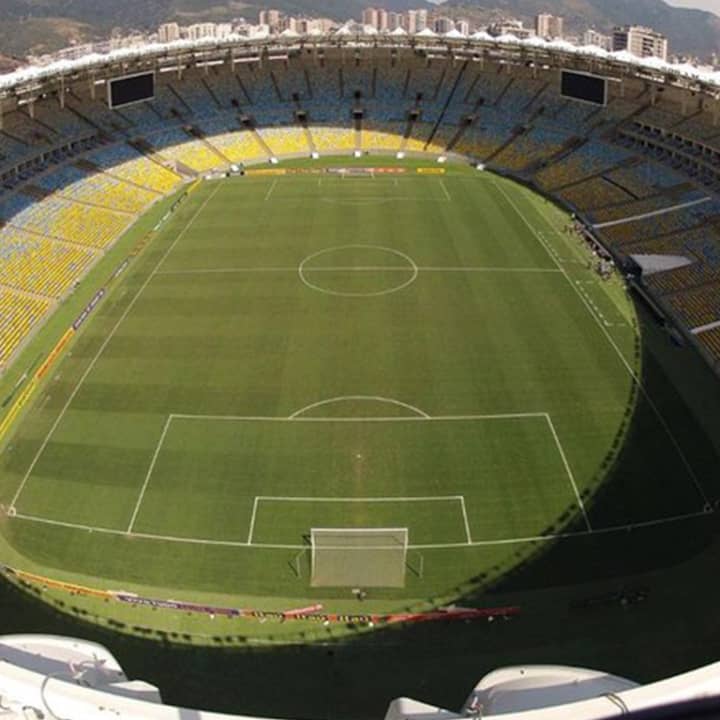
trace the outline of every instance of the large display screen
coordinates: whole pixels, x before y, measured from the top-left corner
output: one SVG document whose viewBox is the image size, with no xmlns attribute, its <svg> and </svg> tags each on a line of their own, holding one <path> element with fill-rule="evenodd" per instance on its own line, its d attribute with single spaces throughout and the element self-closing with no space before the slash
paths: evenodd
<svg viewBox="0 0 720 720">
<path fill-rule="evenodd" d="M 153 99 L 154 95 L 154 73 L 150 72 L 110 80 L 108 84 L 108 103 L 111 108 L 117 108 L 131 104 L 148 100 Z"/>
<path fill-rule="evenodd" d="M 561 95 L 570 98 L 599 105 L 605 105 L 607 101 L 607 80 L 605 77 L 583 73 L 563 70 L 561 74 Z"/>
</svg>

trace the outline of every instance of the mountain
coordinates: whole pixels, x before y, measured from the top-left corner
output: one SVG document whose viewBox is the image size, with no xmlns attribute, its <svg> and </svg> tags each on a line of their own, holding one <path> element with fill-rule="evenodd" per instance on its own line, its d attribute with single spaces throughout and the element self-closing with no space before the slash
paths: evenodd
<svg viewBox="0 0 720 720">
<path fill-rule="evenodd" d="M 474 21 L 483 23 L 505 17 L 519 18 L 531 25 L 536 15 L 545 11 L 565 17 L 565 31 L 569 34 L 580 34 L 592 26 L 599 31 L 608 32 L 616 25 L 635 24 L 648 26 L 668 36 L 671 53 L 685 53 L 705 57 L 711 53 L 720 51 L 720 16 L 705 11 L 671 6 L 661 0 L 449 0 L 441 8 L 455 16 L 463 15 Z"/>
<path fill-rule="evenodd" d="M 567 32 L 579 34 L 590 26 L 607 32 L 616 24 L 646 24 L 668 35 L 672 52 L 690 53 L 704 56 L 720 49 L 720 17 L 703 11 L 669 6 L 662 0 L 450 0 L 439 7 L 418 0 L 121 0 L 0 0 L 0 54 L 23 56 L 30 52 L 39 53 L 58 49 L 72 43 L 107 37 L 112 30 L 149 30 L 166 21 L 173 20 L 187 24 L 204 21 L 219 21 L 243 17 L 254 21 L 260 8 L 271 6 L 290 13 L 330 17 L 336 20 L 359 18 L 363 8 L 372 4 L 381 5 L 390 10 L 404 10 L 415 7 L 425 7 L 484 23 L 500 17 L 518 17 L 530 24 L 539 11 L 565 16 Z"/>
<path fill-rule="evenodd" d="M 289 13 L 331 18 L 340 21 L 353 17 L 359 18 L 363 8 L 370 4 L 369 0 L 234 0 L 108 0 L 0 0 L 0 52 L 13 55 L 39 54 L 62 48 L 74 43 L 105 38 L 114 30 L 153 30 L 161 23 L 174 20 L 186 24 L 207 21 L 222 21 L 242 17 L 255 22 L 260 9 L 274 7 Z M 425 0 L 381 0 L 388 9 L 401 10 L 427 5 Z"/>
</svg>

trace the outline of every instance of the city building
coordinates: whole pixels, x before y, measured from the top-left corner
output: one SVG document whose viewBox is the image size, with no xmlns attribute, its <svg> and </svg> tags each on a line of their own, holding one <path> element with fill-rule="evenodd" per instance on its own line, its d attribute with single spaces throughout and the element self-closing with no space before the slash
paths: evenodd
<svg viewBox="0 0 720 720">
<path fill-rule="evenodd" d="M 591 45 L 596 46 L 608 51 L 612 50 L 612 40 L 611 36 L 599 32 L 592 28 L 588 28 L 582 36 L 582 45 Z"/>
<path fill-rule="evenodd" d="M 194 41 L 199 39 L 216 37 L 217 33 L 217 27 L 215 23 L 199 23 L 188 26 L 185 30 L 187 38 Z"/>
<path fill-rule="evenodd" d="M 378 9 L 378 15 L 376 29 L 380 31 L 386 31 L 388 28 L 388 12 L 384 9 L 380 8 L 382 9 Z"/>
<path fill-rule="evenodd" d="M 417 33 L 427 28 L 428 18 L 428 14 L 427 10 L 421 9 L 416 10 L 409 10 L 406 15 L 406 21 L 405 28 L 409 34 L 413 34 Z"/>
<path fill-rule="evenodd" d="M 148 39 L 148 35 L 138 32 L 134 32 L 128 35 L 116 35 L 111 37 L 109 41 L 93 44 L 93 52 L 101 53 L 119 49 L 136 48 L 141 47 L 147 43 Z"/>
<path fill-rule="evenodd" d="M 178 24 L 174 22 L 172 23 L 166 23 L 159 26 L 158 31 L 158 40 L 163 43 L 173 42 L 180 39 L 180 28 Z"/>
<path fill-rule="evenodd" d="M 531 37 L 535 35 L 534 29 L 530 28 L 525 28 L 522 21 L 513 19 L 496 22 L 488 26 L 488 34 L 498 37 L 503 35 L 510 34 L 520 39 Z"/>
<path fill-rule="evenodd" d="M 261 10 L 259 16 L 259 24 L 268 26 L 271 31 L 277 31 L 279 28 L 281 17 L 281 12 L 275 9 Z"/>
<path fill-rule="evenodd" d="M 287 30 L 293 33 L 299 33 L 298 24 L 298 19 L 292 16 L 283 16 L 280 21 L 277 29 L 281 32 Z"/>
<path fill-rule="evenodd" d="M 388 12 L 388 30 L 392 31 L 398 28 L 405 28 L 405 16 L 401 13 L 394 12 L 390 11 L 392 12 Z"/>
<path fill-rule="evenodd" d="M 455 24 L 454 20 L 448 17 L 440 16 L 435 19 L 434 24 L 434 31 L 438 34 L 445 34 L 455 29 Z"/>
<path fill-rule="evenodd" d="M 378 9 L 370 7 L 363 10 L 362 17 L 362 24 L 377 28 L 379 19 L 378 14 Z"/>
<path fill-rule="evenodd" d="M 668 41 L 666 37 L 653 29 L 642 26 L 626 26 L 614 28 L 612 38 L 612 51 L 619 51 L 625 50 L 638 57 L 657 57 L 663 60 L 667 60 L 668 54 Z"/>
<path fill-rule="evenodd" d="M 544 13 L 536 15 L 536 32 L 537 36 L 548 39 L 563 38 L 563 29 L 564 21 L 563 17 Z"/>
</svg>

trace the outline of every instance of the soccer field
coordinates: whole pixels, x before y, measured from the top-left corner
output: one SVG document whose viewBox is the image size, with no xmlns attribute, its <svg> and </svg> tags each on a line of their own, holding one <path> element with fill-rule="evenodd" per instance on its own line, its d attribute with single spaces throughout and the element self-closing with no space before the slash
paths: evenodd
<svg viewBox="0 0 720 720">
<path fill-rule="evenodd" d="M 449 169 L 446 175 L 419 175 L 411 167 L 406 174 L 353 178 L 322 175 L 258 176 L 204 182 L 174 214 L 101 305 L 21 424 L 0 460 L 0 503 L 13 510 L 0 529 L 7 540 L 31 565 L 68 578 L 115 587 L 289 598 L 349 597 L 347 587 L 312 587 L 309 537 L 313 528 L 406 528 L 407 570 L 401 587 L 377 589 L 374 596 L 388 602 L 453 594 L 453 589 L 503 571 L 545 542 L 573 542 L 573 535 L 621 533 L 627 526 L 668 522 L 704 511 L 706 495 L 672 429 L 647 397 L 642 439 L 653 451 L 623 466 L 621 498 L 611 512 L 596 513 L 593 500 L 627 438 L 635 404 L 643 393 L 633 309 L 627 297 L 589 271 L 578 240 L 561 232 L 566 215 L 528 190 L 493 175 Z"/>
</svg>

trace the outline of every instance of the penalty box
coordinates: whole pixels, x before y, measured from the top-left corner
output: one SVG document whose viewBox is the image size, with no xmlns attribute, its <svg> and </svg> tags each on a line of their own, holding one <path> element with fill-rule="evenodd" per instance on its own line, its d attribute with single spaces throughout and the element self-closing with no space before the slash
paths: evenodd
<svg viewBox="0 0 720 720">
<path fill-rule="evenodd" d="M 285 417 L 174 415 L 168 416 L 138 495 L 130 531 L 227 541 L 256 546 L 305 547 L 311 528 L 326 527 L 340 528 L 407 527 L 410 546 L 461 546 L 477 540 L 500 540 L 543 533 L 562 513 L 582 511 L 582 504 L 569 466 L 549 415 L 542 413 L 490 415 L 383 417 Z"/>
</svg>

